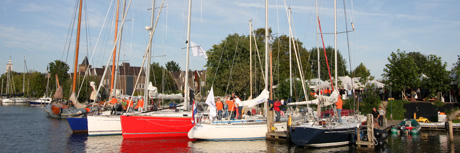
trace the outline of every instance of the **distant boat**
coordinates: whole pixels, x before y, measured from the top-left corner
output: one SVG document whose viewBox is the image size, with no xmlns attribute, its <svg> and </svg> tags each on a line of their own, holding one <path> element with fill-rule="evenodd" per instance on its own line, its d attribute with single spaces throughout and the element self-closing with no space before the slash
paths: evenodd
<svg viewBox="0 0 460 153">
<path fill-rule="evenodd" d="M 2 102 L 7 105 L 10 104 L 20 104 L 24 105 L 28 103 L 31 99 L 30 98 L 22 97 L 12 97 L 8 98 L 4 98 L 3 97 Z M 10 82 L 13 81 L 12 74 L 11 75 L 12 67 L 11 56 L 10 58 L 7 65 L 7 76 L 8 74 L 7 81 L 7 89 L 8 87 Z M 25 65 L 24 67 L 24 71 L 23 76 L 24 74 L 23 81 L 23 87 L 22 94 L 19 94 L 23 96 L 25 92 L 25 72 L 26 74 Z M 24 60 L 24 64 L 26 64 L 25 61 L 25 57 Z"/>
<path fill-rule="evenodd" d="M 30 100 L 29 103 L 31 106 L 44 105 L 50 104 L 52 100 L 52 98 L 50 97 L 43 97 L 41 98 L 40 98 L 36 100 Z"/>
<path fill-rule="evenodd" d="M 57 118 L 62 119 L 60 118 L 79 117 L 85 115 L 92 110 L 85 105 L 78 102 L 78 95 L 76 95 L 76 83 L 77 77 L 78 57 L 80 38 L 79 39 L 80 34 L 81 24 L 82 4 L 82 0 L 80 0 L 79 5 L 78 18 L 76 42 L 75 53 L 76 51 L 74 62 L 74 67 L 72 87 L 72 91 L 69 99 L 67 100 L 63 99 L 63 90 L 59 83 L 57 73 L 56 76 L 56 81 L 58 87 L 54 96 L 54 100 L 49 104 L 45 106 L 45 110 L 50 117 Z"/>
</svg>

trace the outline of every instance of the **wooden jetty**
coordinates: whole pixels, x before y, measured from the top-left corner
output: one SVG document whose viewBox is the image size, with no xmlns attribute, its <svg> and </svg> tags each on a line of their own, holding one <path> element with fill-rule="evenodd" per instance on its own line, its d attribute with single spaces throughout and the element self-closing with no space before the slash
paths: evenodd
<svg viewBox="0 0 460 153">
<path fill-rule="evenodd" d="M 432 123 L 419 123 L 421 126 L 422 130 L 426 130 L 441 131 L 445 131 L 447 130 L 445 122 L 434 122 Z M 452 128 L 454 132 L 460 132 L 460 123 L 452 123 Z"/>
</svg>

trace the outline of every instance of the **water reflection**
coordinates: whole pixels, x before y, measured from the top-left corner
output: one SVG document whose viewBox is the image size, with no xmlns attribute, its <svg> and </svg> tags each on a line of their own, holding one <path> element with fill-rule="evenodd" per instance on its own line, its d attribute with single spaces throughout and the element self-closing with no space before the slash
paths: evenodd
<svg viewBox="0 0 460 153">
<path fill-rule="evenodd" d="M 122 142 L 120 152 L 191 152 L 191 150 L 189 146 L 189 143 L 191 143 L 188 138 L 173 138 L 153 139 L 149 139 L 143 138 L 141 139 L 133 138 L 131 139 L 123 139 Z"/>
<path fill-rule="evenodd" d="M 85 150 L 87 152 L 120 152 L 120 149 L 122 145 L 123 138 L 121 135 L 118 135 L 114 136 L 88 136 L 87 138 Z"/>
</svg>

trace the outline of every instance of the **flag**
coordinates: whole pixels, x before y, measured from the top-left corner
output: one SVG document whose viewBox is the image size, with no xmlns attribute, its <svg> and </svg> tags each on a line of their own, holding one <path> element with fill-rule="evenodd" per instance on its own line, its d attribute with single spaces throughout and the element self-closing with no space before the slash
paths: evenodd
<svg viewBox="0 0 460 153">
<path fill-rule="evenodd" d="M 197 109 L 195 101 L 193 101 L 192 110 L 193 111 L 192 114 L 192 121 L 191 119 L 192 125 L 195 124 L 195 116 L 197 113 Z"/>
<path fill-rule="evenodd" d="M 211 119 L 216 116 L 217 116 L 217 112 L 214 98 L 213 91 L 213 87 L 211 87 L 211 89 L 209 93 L 205 103 L 209 106 L 210 110 L 209 115 L 210 119 Z"/>
<path fill-rule="evenodd" d="M 200 46 L 193 42 L 191 42 L 191 47 L 193 55 L 194 56 L 204 56 L 205 60 L 206 59 L 208 58 L 206 53 L 205 52 L 201 47 L 202 46 Z"/>
</svg>

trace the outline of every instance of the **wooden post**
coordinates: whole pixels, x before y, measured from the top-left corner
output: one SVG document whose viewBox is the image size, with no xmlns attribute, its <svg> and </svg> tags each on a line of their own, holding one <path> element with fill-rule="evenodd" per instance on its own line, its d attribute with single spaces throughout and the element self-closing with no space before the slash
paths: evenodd
<svg viewBox="0 0 460 153">
<path fill-rule="evenodd" d="M 449 140 L 452 141 L 454 140 L 453 133 L 452 121 L 448 121 L 448 126 L 449 124 L 448 128 L 449 132 Z"/>
</svg>

